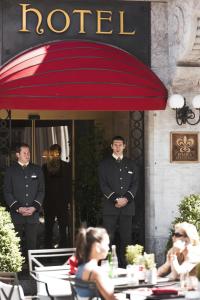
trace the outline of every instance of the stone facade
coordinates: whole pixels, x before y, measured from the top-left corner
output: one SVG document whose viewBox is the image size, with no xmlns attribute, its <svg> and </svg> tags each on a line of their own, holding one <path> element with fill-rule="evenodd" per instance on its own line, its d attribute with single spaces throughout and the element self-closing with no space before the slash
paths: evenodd
<svg viewBox="0 0 200 300">
<path fill-rule="evenodd" d="M 164 258 L 164 250 L 168 237 L 170 225 L 173 220 L 177 215 L 177 206 L 184 196 L 194 193 L 200 193 L 200 163 L 195 163 L 183 164 L 170 163 L 170 132 L 177 131 L 192 131 L 196 132 L 200 131 L 200 125 L 192 126 L 187 124 L 180 126 L 176 124 L 175 115 L 174 111 L 167 107 L 165 111 L 145 112 L 145 146 L 146 152 L 145 156 L 146 194 L 146 246 L 147 250 L 156 252 L 158 264 L 162 262 Z M 200 92 L 200 2 L 196 0 L 187 1 L 187 0 L 161 1 L 152 2 L 152 70 L 158 75 L 168 88 L 169 94 L 174 93 L 179 93 L 186 97 L 188 103 L 190 104 L 192 97 Z"/>
</svg>

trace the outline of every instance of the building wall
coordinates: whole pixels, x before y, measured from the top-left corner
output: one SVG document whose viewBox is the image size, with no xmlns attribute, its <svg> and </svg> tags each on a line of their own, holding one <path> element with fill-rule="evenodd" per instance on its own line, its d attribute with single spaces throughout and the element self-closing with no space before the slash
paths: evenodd
<svg viewBox="0 0 200 300">
<path fill-rule="evenodd" d="M 145 112 L 145 147 L 146 151 L 145 158 L 146 192 L 146 246 L 147 250 L 156 252 L 158 264 L 162 262 L 164 258 L 164 250 L 168 237 L 170 224 L 178 214 L 178 208 L 177 206 L 184 197 L 193 193 L 200 193 L 200 163 L 170 163 L 170 132 L 179 131 L 192 131 L 196 132 L 200 131 L 200 125 L 193 126 L 189 125 L 184 125 L 180 126 L 176 124 L 175 115 L 175 111 L 167 107 L 165 111 Z M 198 38 L 200 10 L 200 4 L 198 0 L 187 1 L 187 0 L 161 1 L 152 2 L 152 70 L 158 75 L 168 88 L 169 94 L 174 93 L 179 93 L 185 96 L 189 104 L 193 96 L 200 93 L 200 89 L 199 85 L 200 79 L 200 50 Z"/>
<path fill-rule="evenodd" d="M 165 197 L 166 193 L 163 185 L 167 182 L 163 173 L 167 160 L 167 156 L 164 164 L 164 155 L 166 156 L 169 150 L 168 129 L 165 127 L 168 122 L 166 115 L 166 111 L 152 111 L 148 112 L 145 112 L 145 182 L 146 180 L 145 189 L 146 198 L 145 201 L 145 223 L 146 227 L 145 234 L 146 245 L 147 251 L 155 251 L 157 255 L 157 259 L 161 260 L 160 256 L 162 256 L 164 244 L 166 240 L 167 232 L 169 224 L 165 224 L 170 222 L 169 209 L 169 204 Z M 163 3 L 157 2 L 151 4 L 151 68 L 167 86 L 169 83 L 168 32 L 168 3 Z M 165 205 L 165 220 L 163 223 L 163 218 L 158 218 Z"/>
</svg>

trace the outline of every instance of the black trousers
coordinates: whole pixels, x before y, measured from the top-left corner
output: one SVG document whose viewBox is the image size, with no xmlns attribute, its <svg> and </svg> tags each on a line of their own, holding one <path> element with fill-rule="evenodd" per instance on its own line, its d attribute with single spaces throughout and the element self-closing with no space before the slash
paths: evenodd
<svg viewBox="0 0 200 300">
<path fill-rule="evenodd" d="M 26 258 L 28 254 L 28 250 L 33 250 L 37 248 L 37 233 L 38 225 L 37 223 L 33 223 L 29 224 L 30 223 L 27 223 L 23 224 L 14 224 L 15 228 L 16 232 L 17 231 L 21 241 L 21 249 L 22 253 Z"/>
<path fill-rule="evenodd" d="M 103 218 L 103 225 L 106 230 L 107 230 L 110 237 L 110 242 L 111 246 L 114 242 L 115 236 L 115 234 L 118 229 L 119 237 L 119 248 L 117 249 L 119 262 L 119 266 L 122 267 L 126 267 L 127 263 L 126 264 L 125 254 L 126 246 L 132 244 L 132 221 L 133 217 L 128 215 L 121 215 L 121 214 L 117 216 L 115 215 L 104 215 Z"/>
<path fill-rule="evenodd" d="M 45 226 L 45 248 L 53 248 L 53 229 L 55 222 L 55 218 L 57 217 L 58 224 L 59 230 L 59 248 L 64 248 L 68 246 L 67 231 L 67 224 L 68 226 L 67 218 L 67 214 L 65 211 L 57 213 L 52 211 L 51 212 L 47 211 L 44 212 Z"/>
</svg>

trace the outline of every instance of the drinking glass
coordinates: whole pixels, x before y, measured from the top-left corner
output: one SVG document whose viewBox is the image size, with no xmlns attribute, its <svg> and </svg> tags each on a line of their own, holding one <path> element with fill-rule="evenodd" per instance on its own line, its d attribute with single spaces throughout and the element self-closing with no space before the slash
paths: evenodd
<svg viewBox="0 0 200 300">
<path fill-rule="evenodd" d="M 181 274 L 180 275 L 180 286 L 182 291 L 190 291 L 197 290 L 198 288 L 198 280 L 196 276 L 191 276 L 187 273 L 183 273 Z"/>
<path fill-rule="evenodd" d="M 181 290 L 184 294 L 186 299 L 190 299 L 199 300 L 200 298 L 200 291 L 198 289 L 198 280 L 196 276 L 191 276 L 187 273 L 182 273 L 184 274 L 180 274 L 180 282 Z"/>
<path fill-rule="evenodd" d="M 184 292 L 188 290 L 187 286 L 188 288 L 188 279 L 189 275 L 187 271 L 186 273 L 181 273 L 180 276 L 180 287 L 182 292 Z"/>
</svg>

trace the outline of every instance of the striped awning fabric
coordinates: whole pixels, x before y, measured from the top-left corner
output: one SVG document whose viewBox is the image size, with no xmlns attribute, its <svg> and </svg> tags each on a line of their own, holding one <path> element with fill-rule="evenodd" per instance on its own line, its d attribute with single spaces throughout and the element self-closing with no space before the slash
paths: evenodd
<svg viewBox="0 0 200 300">
<path fill-rule="evenodd" d="M 29 109 L 52 110 L 83 110 L 106 111 L 117 111 L 122 110 L 126 111 L 141 110 L 161 110 L 166 108 L 167 90 L 158 77 L 153 73 L 151 69 L 132 55 L 119 48 L 109 45 L 101 43 L 77 40 L 69 40 L 67 41 L 57 41 L 42 45 L 28 50 L 15 57 L 2 67 L 0 71 L 0 109 Z"/>
</svg>

